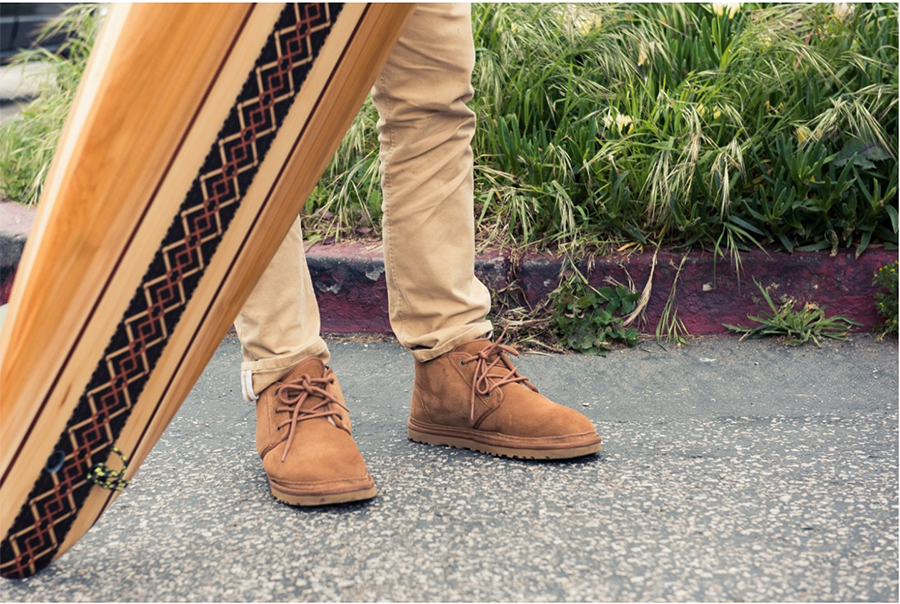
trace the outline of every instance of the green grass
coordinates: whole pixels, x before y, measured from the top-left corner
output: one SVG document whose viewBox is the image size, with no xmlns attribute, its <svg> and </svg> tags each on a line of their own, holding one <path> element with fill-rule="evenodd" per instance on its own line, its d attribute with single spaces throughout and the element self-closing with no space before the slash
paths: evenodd
<svg viewBox="0 0 900 604">
<path fill-rule="evenodd" d="M 35 100 L 23 106 L 21 112 L 14 118 L 0 126 L 0 196 L 29 205 L 37 204 L 49 166 L 55 152 L 58 141 L 83 73 L 101 22 L 99 11 L 96 5 L 79 5 L 68 9 L 58 19 L 47 26 L 40 35 L 41 40 L 62 31 L 70 35 L 57 55 L 40 48 L 23 51 L 14 58 L 13 66 L 21 66 L 30 62 L 44 62 L 48 69 L 37 75 L 38 94 Z"/>
<path fill-rule="evenodd" d="M 717 14 L 710 4 L 479 4 L 474 6 L 473 21 L 478 59 L 473 79 L 478 128 L 474 142 L 476 157 L 476 215 L 481 243 L 579 251 L 655 245 L 712 249 L 739 262 L 739 252 L 757 246 L 794 250 L 834 250 L 848 246 L 861 254 L 873 241 L 896 247 L 898 232 L 898 12 L 896 4 L 858 4 L 844 14 L 833 4 L 746 4 L 732 13 Z M 39 58 L 52 64 L 55 76 L 40 97 L 0 131 L 0 193 L 17 201 L 34 204 L 98 25 L 97 11 L 76 7 L 67 13 L 62 27 L 74 33 L 66 60 L 36 50 L 18 60 Z M 367 101 L 305 208 L 306 236 L 316 239 L 378 234 L 382 210 L 375 108 Z"/>
<path fill-rule="evenodd" d="M 476 5 L 474 15 L 477 55 L 474 108 L 480 119 L 475 140 L 477 217 L 482 241 L 500 244 L 529 244 L 566 249 L 657 243 L 735 251 L 766 245 L 794 251 L 853 247 L 861 254 L 872 241 L 897 244 L 897 6 L 889 4 L 854 5 L 849 15 L 836 14 L 834 4 L 746 4 L 731 18 L 704 4 L 490 4 Z M 366 106 L 307 207 L 310 214 L 329 218 L 330 234 L 347 234 L 355 223 L 377 230 L 380 217 L 374 108 Z"/>
<path fill-rule="evenodd" d="M 760 283 L 754 280 L 764 299 L 772 312 L 768 314 L 764 312 L 757 316 L 747 317 L 758 324 L 751 327 L 724 325 L 726 328 L 743 334 L 741 338 L 782 337 L 787 345 L 798 346 L 811 342 L 820 348 L 822 339 L 847 340 L 850 328 L 861 324 L 841 315 L 830 317 L 826 315 L 825 308 L 813 303 L 805 303 L 799 310 L 795 308 L 798 302 L 789 298 L 783 299 L 777 307 L 769 293 Z"/>
</svg>

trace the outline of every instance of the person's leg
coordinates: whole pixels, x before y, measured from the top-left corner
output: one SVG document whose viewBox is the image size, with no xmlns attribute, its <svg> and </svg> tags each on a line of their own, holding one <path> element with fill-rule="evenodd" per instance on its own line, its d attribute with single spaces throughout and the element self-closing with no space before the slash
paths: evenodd
<svg viewBox="0 0 900 604">
<path fill-rule="evenodd" d="M 299 216 L 251 294 L 234 324 L 242 346 L 243 363 L 241 367 L 242 385 L 245 399 L 251 402 L 256 400 L 259 394 L 286 375 L 303 360 L 314 357 L 327 364 L 330 358 L 327 346 L 320 336 L 320 317 L 312 283 L 305 260 Z"/>
<path fill-rule="evenodd" d="M 281 501 L 293 505 L 318 505 L 368 499 L 376 495 L 375 486 L 351 434 L 349 415 L 336 377 L 328 366 L 329 352 L 319 333 L 320 319 L 313 287 L 304 256 L 299 217 L 244 306 L 235 324 L 242 346 L 242 383 L 245 399 L 256 402 L 256 443 L 273 495 Z"/>
<path fill-rule="evenodd" d="M 384 210 L 383 229 L 385 263 L 392 328 L 401 343 L 412 350 L 416 360 L 424 361 L 451 350 L 457 343 L 490 333 L 492 325 L 485 319 L 490 307 L 490 292 L 474 275 L 473 159 L 470 143 L 475 130 L 475 116 L 465 103 L 472 98 L 471 74 L 475 59 L 469 6 L 464 4 L 419 4 L 376 83 L 373 97 L 379 113 Z"/>
<path fill-rule="evenodd" d="M 513 366 L 506 355 L 516 351 L 484 337 L 492 330 L 486 316 L 490 308 L 490 292 L 474 275 L 473 159 L 471 144 L 476 119 L 465 103 L 472 98 L 471 75 L 475 58 L 469 5 L 422 4 L 417 7 L 399 43 L 376 82 L 373 98 L 381 116 L 379 121 L 384 201 L 383 235 L 391 324 L 398 339 L 416 358 L 416 374 L 408 436 L 424 443 L 462 447 L 499 455 L 528 458 L 570 458 L 599 451 L 601 442 L 591 422 L 583 415 L 544 398 Z"/>
</svg>

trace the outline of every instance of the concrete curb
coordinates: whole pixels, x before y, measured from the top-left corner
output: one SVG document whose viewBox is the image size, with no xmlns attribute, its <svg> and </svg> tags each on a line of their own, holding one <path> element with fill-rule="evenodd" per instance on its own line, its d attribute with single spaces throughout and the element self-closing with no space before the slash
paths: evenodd
<svg viewBox="0 0 900 604">
<path fill-rule="evenodd" d="M 731 262 L 704 252 L 691 252 L 681 266 L 682 254 L 661 251 L 655 256 L 651 293 L 641 329 L 654 332 L 676 278 L 677 315 L 692 336 L 730 333 L 722 324 L 750 325 L 747 315 L 769 310 L 752 280 L 770 287 L 776 298 L 784 295 L 824 306 L 829 315 L 842 314 L 862 324 L 857 331 L 869 331 L 881 321 L 874 306 L 873 274 L 879 267 L 897 260 L 899 253 L 872 246 L 857 260 L 852 250 L 841 250 L 835 257 L 825 253 L 785 253 L 754 250 L 741 255 L 740 277 Z M 390 333 L 387 290 L 380 244 L 315 245 L 306 253 L 320 308 L 324 333 Z M 550 253 L 529 253 L 515 260 L 507 250 L 492 250 L 476 257 L 476 274 L 494 292 L 505 290 L 515 304 L 535 308 L 558 284 L 563 259 Z M 6 303 L 21 254 L 34 217 L 34 209 L 0 201 L 0 303 Z M 611 279 L 643 289 L 651 275 L 654 253 L 598 257 L 578 267 L 596 287 Z"/>
</svg>

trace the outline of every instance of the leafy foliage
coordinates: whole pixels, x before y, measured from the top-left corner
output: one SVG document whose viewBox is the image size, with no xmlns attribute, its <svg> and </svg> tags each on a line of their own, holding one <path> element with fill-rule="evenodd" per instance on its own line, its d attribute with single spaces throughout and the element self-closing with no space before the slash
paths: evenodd
<svg viewBox="0 0 900 604">
<path fill-rule="evenodd" d="M 610 349 L 611 342 L 632 346 L 640 342 L 637 328 L 625 326 L 623 318 L 633 311 L 641 294 L 620 284 L 604 285 L 598 289 L 591 287 L 580 274 L 563 282 L 549 297 L 549 304 L 552 311 L 551 328 L 564 347 L 583 353 L 605 355 Z"/>
<path fill-rule="evenodd" d="M 473 20 L 478 58 L 473 80 L 478 128 L 475 139 L 477 216 L 482 239 L 488 242 L 564 247 L 656 242 L 736 251 L 769 244 L 787 250 L 832 250 L 845 245 L 862 253 L 872 241 L 897 244 L 897 132 L 898 76 L 897 5 L 888 4 L 853 5 L 839 12 L 832 4 L 748 4 L 725 15 L 704 4 L 488 4 L 476 5 Z M 374 108 L 370 104 L 361 114 L 308 207 L 310 214 L 348 217 L 348 227 L 361 221 L 375 229 L 380 218 Z"/>
<path fill-rule="evenodd" d="M 884 321 L 881 327 L 880 339 L 890 333 L 898 334 L 898 261 L 884 266 L 875 272 L 874 284 L 888 291 L 876 292 L 875 297 L 876 308 Z"/>
<path fill-rule="evenodd" d="M 896 4 L 746 4 L 725 12 L 707 4 L 492 4 L 476 4 L 473 15 L 477 60 L 473 80 L 478 129 L 473 143 L 476 155 L 476 217 L 483 242 L 570 248 L 649 243 L 728 250 L 732 255 L 753 246 L 773 246 L 787 250 L 832 250 L 845 246 L 862 253 L 871 242 L 898 244 L 898 8 Z M 64 57 L 32 50 L 16 60 L 46 60 L 56 73 L 47 90 L 14 121 L 0 129 L 0 192 L 12 199 L 34 204 L 99 23 L 98 10 L 84 6 L 70 9 L 56 28 L 72 33 Z M 307 204 L 306 231 L 315 238 L 377 233 L 382 212 L 375 108 L 368 100 Z"/>
<path fill-rule="evenodd" d="M 60 32 L 68 37 L 55 54 L 41 48 L 22 51 L 14 59 L 13 64 L 24 68 L 25 64 L 38 61 L 46 64 L 48 69 L 33 77 L 39 78 L 39 89 L 37 98 L 23 107 L 20 114 L 0 126 L 0 195 L 15 201 L 31 205 L 37 204 L 50 163 L 56 150 L 59 138 L 92 49 L 101 21 L 100 11 L 97 5 L 77 5 L 66 10 L 39 33 L 39 41 L 49 38 Z"/>
</svg>

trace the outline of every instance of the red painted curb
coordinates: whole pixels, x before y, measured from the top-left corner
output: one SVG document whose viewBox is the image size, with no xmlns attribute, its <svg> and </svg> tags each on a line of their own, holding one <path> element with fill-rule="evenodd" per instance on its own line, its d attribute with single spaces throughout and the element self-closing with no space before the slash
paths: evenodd
<svg viewBox="0 0 900 604">
<path fill-rule="evenodd" d="M 825 307 L 828 315 L 842 314 L 862 324 L 857 330 L 870 330 L 881 321 L 874 307 L 873 275 L 879 267 L 897 260 L 899 253 L 872 246 L 857 260 L 851 250 L 842 250 L 834 258 L 826 253 L 766 253 L 757 249 L 741 254 L 740 280 L 735 266 L 729 261 L 704 252 L 691 252 L 684 262 L 676 287 L 677 316 L 693 336 L 729 333 L 723 324 L 750 325 L 746 315 L 769 311 L 753 280 L 769 287 L 775 301 L 786 295 L 800 302 L 813 302 Z M 307 252 L 307 261 L 319 304 L 323 333 L 389 333 L 388 300 L 380 242 L 313 246 Z M 507 290 L 511 296 L 519 295 L 520 304 L 536 307 L 559 283 L 562 258 L 549 253 L 527 253 L 515 266 L 505 250 L 491 250 L 476 257 L 476 274 L 493 291 Z M 0 305 L 7 302 L 22 246 L 33 221 L 34 209 L 0 201 Z M 580 268 L 594 287 L 609 279 L 629 284 L 629 276 L 638 290 L 645 288 L 653 262 L 652 252 L 625 256 L 596 257 L 591 271 L 583 261 Z M 641 328 L 653 333 L 667 301 L 683 255 L 660 251 L 657 255 L 650 298 Z"/>
<path fill-rule="evenodd" d="M 678 317 L 693 336 L 731 333 L 723 324 L 750 325 L 747 316 L 770 311 L 753 280 L 768 288 L 776 303 L 785 295 L 801 303 L 812 302 L 824 307 L 829 317 L 840 313 L 862 324 L 857 330 L 870 330 L 881 321 L 874 305 L 873 275 L 877 269 L 898 259 L 897 252 L 872 247 L 857 260 L 849 249 L 833 257 L 825 253 L 767 253 L 757 250 L 741 254 L 740 276 L 733 262 L 702 252 L 692 252 L 684 261 L 675 290 Z M 356 244 L 316 245 L 308 254 L 308 263 L 316 287 L 324 331 L 335 333 L 371 332 L 389 333 L 387 293 L 380 250 Z M 528 253 L 515 268 L 508 254 L 495 250 L 479 256 L 476 262 L 476 275 L 494 291 L 520 289 L 523 295 L 520 303 L 535 308 L 559 284 L 562 258 L 549 253 Z M 584 261 L 580 269 L 597 288 L 609 279 L 628 284 L 630 279 L 638 290 L 643 289 L 651 272 L 653 253 L 595 258 L 591 271 Z M 654 332 L 668 298 L 683 255 L 670 252 L 658 252 L 650 296 L 642 324 L 643 331 Z"/>
<path fill-rule="evenodd" d="M 343 244 L 339 245 L 316 245 L 306 251 L 307 263 L 314 286 L 319 306 L 323 333 L 391 333 L 388 317 L 388 301 L 381 245 Z"/>
<path fill-rule="evenodd" d="M 691 335 L 709 335 L 731 333 L 723 324 L 752 326 L 747 316 L 771 311 L 753 280 L 768 288 L 776 305 L 785 295 L 800 303 L 811 302 L 824 307 L 828 316 L 842 314 L 862 324 L 857 330 L 870 330 L 881 321 L 874 304 L 874 295 L 877 289 L 872 283 L 875 271 L 882 266 L 898 259 L 898 252 L 872 247 L 856 260 L 852 250 L 843 250 L 833 258 L 826 253 L 767 253 L 755 250 L 741 254 L 740 272 L 730 260 L 714 257 L 711 253 L 691 252 L 684 262 L 675 289 L 677 316 Z M 594 258 L 594 268 L 588 272 L 584 262 L 580 268 L 593 286 L 598 287 L 609 278 L 628 285 L 630 276 L 639 292 L 646 285 L 653 263 L 653 253 Z M 645 311 L 643 330 L 654 332 L 668 300 L 683 254 L 660 251 L 657 257 L 649 302 Z M 524 260 L 520 276 L 526 298 L 531 306 L 540 303 L 558 283 L 559 259 L 550 254 L 529 254 Z"/>
</svg>

